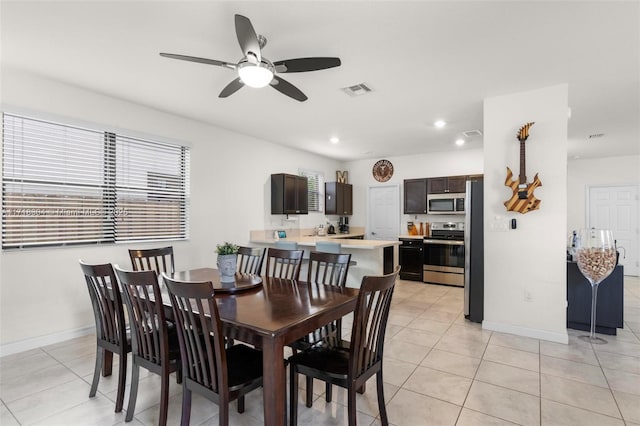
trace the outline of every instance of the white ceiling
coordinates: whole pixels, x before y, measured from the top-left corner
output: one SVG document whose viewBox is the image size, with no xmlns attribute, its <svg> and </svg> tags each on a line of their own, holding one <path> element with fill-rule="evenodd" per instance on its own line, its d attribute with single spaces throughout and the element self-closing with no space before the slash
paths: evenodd
<svg viewBox="0 0 640 426">
<path fill-rule="evenodd" d="M 482 130 L 483 98 L 568 83 L 571 115 L 568 132 L 570 158 L 640 154 L 640 2 L 411 1 L 377 2 L 328 2 L 99 1 L 1 1 L 2 66 L 23 69 L 78 86 L 271 141 L 343 160 L 372 158 L 482 147 L 482 137 L 472 138 L 460 149 L 452 143 L 463 131 Z M 321 71 L 285 75 L 286 79 L 307 94 L 309 100 L 300 104 L 269 87 L 261 89 L 244 88 L 227 99 L 218 98 L 218 92 L 236 77 L 233 71 L 218 67 L 163 58 L 157 53 L 168 52 L 235 62 L 242 57 L 236 38 L 233 17 L 237 12 L 250 18 L 256 30 L 269 40 L 262 52 L 270 61 L 309 56 L 339 56 L 343 66 Z M 348 97 L 340 88 L 364 82 L 374 91 L 362 97 Z M 433 122 L 441 118 L 449 123 L 444 130 L 435 129 Z M 335 146 L 327 141 L 334 134 L 342 140 Z M 589 134 L 604 133 L 602 138 L 588 139 Z M 514 134 L 522 123 L 514 123 Z"/>
</svg>

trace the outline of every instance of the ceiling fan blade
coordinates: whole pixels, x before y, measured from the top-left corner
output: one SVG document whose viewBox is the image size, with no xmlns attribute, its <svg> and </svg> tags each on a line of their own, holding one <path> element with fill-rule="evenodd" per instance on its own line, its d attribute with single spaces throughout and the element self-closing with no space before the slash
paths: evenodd
<svg viewBox="0 0 640 426">
<path fill-rule="evenodd" d="M 235 26 L 237 38 L 242 51 L 249 61 L 256 63 L 256 64 L 261 62 L 261 56 L 259 40 L 251 22 L 247 17 L 237 14 L 235 16 Z"/>
<path fill-rule="evenodd" d="M 272 87 L 285 95 L 290 97 L 301 102 L 305 101 L 308 99 L 306 95 L 293 85 L 280 77 L 274 77 L 271 83 L 270 83 Z"/>
<path fill-rule="evenodd" d="M 225 98 L 229 96 L 237 91 L 243 87 L 244 87 L 244 84 L 239 77 L 232 81 L 220 92 L 219 97 L 221 98 Z"/>
<path fill-rule="evenodd" d="M 222 61 L 211 59 L 182 55 L 178 54 L 164 53 L 160 53 L 160 57 L 161 56 L 169 58 L 182 60 L 200 63 L 219 66 L 236 70 L 236 64 L 229 63 Z"/>
<path fill-rule="evenodd" d="M 277 72 L 283 73 L 304 72 L 320 70 L 336 67 L 341 65 L 340 59 L 336 57 L 311 57 L 309 58 L 300 58 L 278 61 L 273 63 L 276 68 Z"/>
</svg>

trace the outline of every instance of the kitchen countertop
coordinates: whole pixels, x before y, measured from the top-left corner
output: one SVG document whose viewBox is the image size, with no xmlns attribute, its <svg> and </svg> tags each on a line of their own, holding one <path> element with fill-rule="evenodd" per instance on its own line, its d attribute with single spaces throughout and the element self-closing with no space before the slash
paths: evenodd
<svg viewBox="0 0 640 426">
<path fill-rule="evenodd" d="M 334 235 L 320 236 L 310 236 L 290 237 L 281 239 L 278 241 L 289 241 L 296 242 L 301 246 L 315 246 L 316 242 L 321 241 L 331 241 L 341 243 L 343 249 L 375 249 L 398 245 L 401 243 L 397 241 L 371 240 L 351 239 L 354 237 L 363 236 L 363 234 L 332 234 Z M 257 244 L 275 244 L 277 240 L 270 238 L 266 238 L 264 239 L 253 239 L 249 242 Z"/>
<path fill-rule="evenodd" d="M 414 235 L 402 234 L 397 238 L 410 239 L 423 239 L 427 237 L 428 236 L 422 235 Z"/>
</svg>

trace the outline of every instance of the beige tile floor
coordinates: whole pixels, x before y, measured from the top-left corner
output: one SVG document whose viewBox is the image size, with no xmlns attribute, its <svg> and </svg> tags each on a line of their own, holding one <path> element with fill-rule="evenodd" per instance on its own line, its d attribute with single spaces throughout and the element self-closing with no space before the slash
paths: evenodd
<svg viewBox="0 0 640 426">
<path fill-rule="evenodd" d="M 640 425 L 640 279 L 626 277 L 625 282 L 625 327 L 615 336 L 606 336 L 607 345 L 590 345 L 575 338 L 581 333 L 570 329 L 570 344 L 566 345 L 482 330 L 480 326 L 464 320 L 462 313 L 462 289 L 403 281 L 398 281 L 388 325 L 385 349 L 385 392 L 390 422 L 395 425 L 593 425 Z M 96 398 L 88 398 L 95 353 L 94 336 L 87 336 L 22 353 L 0 358 L 0 425 L 109 425 L 124 424 L 124 413 L 113 413 L 117 376 L 102 378 Z M 343 390 L 334 390 L 334 402 L 326 403 L 323 396 L 324 386 L 317 382 L 313 389 L 316 396 L 312 409 L 305 408 L 300 394 L 299 425 L 346 425 L 346 396 Z M 159 381 L 156 375 L 142 374 L 135 417 L 131 425 L 157 425 L 159 395 Z M 357 396 L 358 425 L 379 424 L 374 378 L 365 394 Z M 262 393 L 256 390 L 247 399 L 247 411 L 239 416 L 232 407 L 231 425 L 262 425 Z M 217 405 L 194 396 L 191 425 L 217 425 Z M 178 425 L 181 405 L 181 388 L 172 381 L 168 424 Z"/>
</svg>

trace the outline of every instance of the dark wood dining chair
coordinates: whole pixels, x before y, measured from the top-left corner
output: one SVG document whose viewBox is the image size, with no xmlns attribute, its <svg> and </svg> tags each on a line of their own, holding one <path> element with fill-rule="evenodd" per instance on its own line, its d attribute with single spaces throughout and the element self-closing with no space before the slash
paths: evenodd
<svg viewBox="0 0 640 426">
<path fill-rule="evenodd" d="M 238 250 L 237 263 L 237 271 L 241 273 L 261 275 L 266 248 L 257 248 L 240 246 Z"/>
<path fill-rule="evenodd" d="M 181 425 L 188 426 L 190 421 L 192 391 L 196 392 L 219 405 L 219 425 L 229 425 L 229 403 L 235 399 L 238 403 L 237 408 L 239 413 L 244 412 L 244 395 L 253 390 L 262 386 L 262 352 L 243 344 L 237 344 L 226 348 L 222 326 L 211 282 L 182 282 L 171 279 L 167 274 L 163 274 L 163 278 L 168 288 L 177 328 L 181 353 L 183 376 L 183 393 Z"/>
<path fill-rule="evenodd" d="M 328 285 L 340 287 L 345 287 L 350 263 L 351 254 L 340 254 L 324 252 L 311 251 L 309 258 L 309 262 L 307 276 L 307 282 L 314 284 Z M 313 332 L 289 345 L 293 349 L 294 355 L 298 351 L 306 350 L 315 345 L 322 344 L 331 344 L 342 340 L 341 334 L 342 320 L 338 319 L 317 329 Z M 307 375 L 306 380 L 306 403 L 307 407 L 311 407 L 313 398 L 313 378 Z M 332 394 L 332 385 L 327 380 L 325 396 L 327 402 L 331 402 Z"/>
<path fill-rule="evenodd" d="M 166 272 L 172 275 L 175 271 L 174 254 L 172 245 L 167 247 L 148 249 L 128 250 L 133 270 L 136 271 L 146 271 L 153 270 L 160 276 L 161 272 Z"/>
<path fill-rule="evenodd" d="M 303 250 L 291 250 L 272 248 L 268 248 L 266 253 L 266 266 L 265 277 L 298 280 L 300 273 L 302 260 L 304 252 Z"/>
<path fill-rule="evenodd" d="M 381 276 L 365 276 L 362 280 L 355 310 L 350 342 L 342 341 L 330 346 L 322 345 L 313 347 L 305 351 L 295 354 L 289 358 L 290 368 L 290 420 L 292 425 L 297 425 L 298 387 L 297 374 L 302 374 L 346 388 L 348 395 L 348 424 L 352 426 L 356 425 L 356 390 L 362 387 L 371 376 L 376 375 L 378 404 L 379 412 L 382 425 L 388 425 L 384 396 L 383 379 L 383 358 L 384 338 L 391 300 L 400 266 L 393 273 Z"/>
<path fill-rule="evenodd" d="M 178 337 L 174 327 L 170 330 L 173 325 L 166 321 L 158 279 L 155 271 L 125 271 L 116 266 L 114 268 L 122 286 L 132 332 L 132 375 L 129 399 L 125 421 L 133 420 L 138 390 L 139 374 L 139 368 L 143 367 L 151 372 L 161 376 L 161 395 L 159 425 L 166 426 L 167 418 L 170 373 L 176 372 L 177 382 L 181 383 L 181 369 Z"/>
<path fill-rule="evenodd" d="M 100 371 L 103 370 L 103 375 L 107 376 L 111 374 L 113 353 L 119 355 L 119 369 L 118 384 L 116 396 L 115 412 L 122 412 L 126 380 L 127 362 L 127 355 L 131 350 L 131 341 L 128 332 L 124 314 L 124 307 L 119 286 L 111 264 L 88 264 L 81 260 L 79 262 L 84 275 L 93 308 L 96 327 L 96 356 L 94 373 L 89 396 L 95 397 L 100 378 Z"/>
</svg>

